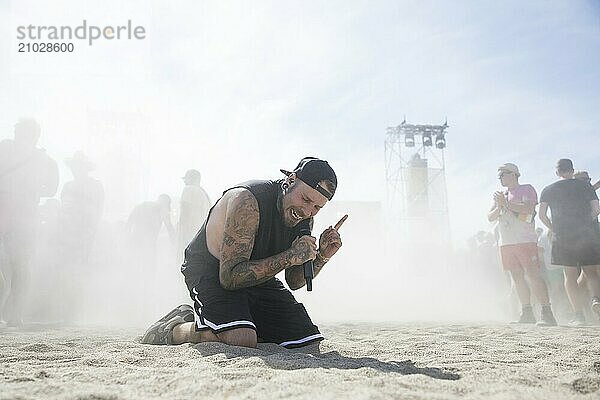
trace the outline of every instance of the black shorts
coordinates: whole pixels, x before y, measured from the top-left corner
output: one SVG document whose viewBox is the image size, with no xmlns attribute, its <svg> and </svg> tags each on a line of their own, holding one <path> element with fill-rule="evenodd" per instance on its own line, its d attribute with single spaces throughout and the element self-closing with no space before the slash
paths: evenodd
<svg viewBox="0 0 600 400">
<path fill-rule="evenodd" d="M 555 265 L 578 267 L 583 266 L 600 265 L 600 243 L 598 243 L 596 235 L 583 235 L 585 236 L 562 238 L 557 238 L 552 242 L 551 263 Z"/>
<path fill-rule="evenodd" d="M 222 288 L 217 277 L 207 278 L 202 279 L 194 285 L 188 284 L 190 295 L 194 303 L 196 331 L 209 329 L 216 334 L 228 330 L 238 328 L 250 328 L 255 330 L 259 341 L 278 344 L 287 348 L 300 347 L 318 341 L 323 340 L 323 336 L 312 322 L 303 305 L 297 302 L 290 291 L 286 289 L 278 279 L 274 278 L 260 285 L 233 291 L 228 291 Z"/>
</svg>

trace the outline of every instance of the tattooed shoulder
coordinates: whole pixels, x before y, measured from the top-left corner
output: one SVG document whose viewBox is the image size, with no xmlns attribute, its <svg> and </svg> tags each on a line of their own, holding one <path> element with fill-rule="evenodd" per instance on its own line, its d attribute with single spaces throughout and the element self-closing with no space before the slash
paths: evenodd
<svg viewBox="0 0 600 400">
<path fill-rule="evenodd" d="M 249 190 L 245 189 L 237 189 L 231 194 L 227 204 L 225 224 L 224 228 L 228 233 L 237 235 L 246 236 L 250 234 L 254 235 L 258 229 L 259 215 L 259 209 L 257 200 Z"/>
<path fill-rule="evenodd" d="M 258 202 L 252 193 L 245 189 L 236 189 L 228 194 L 226 213 L 220 252 L 220 264 L 221 273 L 227 277 L 231 270 L 237 263 L 248 260 L 250 258 L 254 244 L 254 239 L 259 223 L 259 213 Z"/>
</svg>

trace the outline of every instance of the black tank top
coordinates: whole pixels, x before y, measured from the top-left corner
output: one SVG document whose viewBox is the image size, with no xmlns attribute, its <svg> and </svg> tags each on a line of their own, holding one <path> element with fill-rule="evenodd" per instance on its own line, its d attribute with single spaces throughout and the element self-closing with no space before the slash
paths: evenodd
<svg viewBox="0 0 600 400">
<path fill-rule="evenodd" d="M 230 190 L 237 188 L 244 188 L 250 191 L 257 200 L 259 209 L 259 226 L 255 238 L 253 249 L 250 260 L 264 259 L 282 252 L 290 248 L 292 242 L 298 235 L 300 224 L 290 228 L 284 224 L 277 206 L 278 196 L 281 190 L 281 180 L 276 181 L 264 180 L 254 180 L 239 184 L 223 192 L 223 194 Z M 181 269 L 187 281 L 195 284 L 202 278 L 219 278 L 219 260 L 209 252 L 206 239 L 206 226 L 212 212 L 213 205 L 206 220 L 192 241 L 185 250 L 185 259 Z"/>
</svg>

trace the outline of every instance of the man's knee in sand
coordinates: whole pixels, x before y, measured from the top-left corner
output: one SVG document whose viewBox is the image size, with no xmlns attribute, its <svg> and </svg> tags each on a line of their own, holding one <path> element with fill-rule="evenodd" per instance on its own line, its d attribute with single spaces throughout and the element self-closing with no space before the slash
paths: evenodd
<svg viewBox="0 0 600 400">
<path fill-rule="evenodd" d="M 219 333 L 216 335 L 219 339 L 220 342 L 231 345 L 255 348 L 257 345 L 257 338 L 256 331 L 250 328 L 238 328 Z"/>
</svg>

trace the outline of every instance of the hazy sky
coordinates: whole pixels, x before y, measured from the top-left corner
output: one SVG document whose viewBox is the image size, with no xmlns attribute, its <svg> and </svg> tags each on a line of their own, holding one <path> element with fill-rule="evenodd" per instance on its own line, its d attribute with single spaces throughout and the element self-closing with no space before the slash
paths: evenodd
<svg viewBox="0 0 600 400">
<path fill-rule="evenodd" d="M 554 180 L 553 163 L 560 157 L 572 157 L 577 168 L 588 169 L 593 178 L 600 178 L 600 160 L 596 155 L 600 142 L 600 3 L 596 1 L 271 1 L 236 2 L 232 1 L 56 1 L 0 0 L 0 138 L 12 137 L 12 126 L 20 116 L 36 116 L 43 128 L 42 146 L 62 164 L 63 178 L 68 178 L 62 159 L 82 148 L 99 164 L 95 175 L 105 180 L 123 177 L 123 187 L 132 186 L 129 201 L 141 201 L 165 192 L 176 195 L 182 190 L 179 178 L 188 167 L 202 170 L 204 184 L 214 199 L 230 184 L 251 178 L 274 178 L 280 167 L 292 168 L 303 155 L 316 155 L 329 160 L 339 174 L 338 200 L 382 200 L 385 196 L 384 149 L 385 127 L 400 123 L 405 115 L 410 123 L 442 123 L 446 116 L 450 125 L 446 162 L 451 222 L 455 238 L 461 240 L 481 228 L 490 228 L 485 219 L 493 190 L 497 189 L 496 165 L 509 161 L 520 165 L 523 182 L 531 182 L 539 191 Z M 84 18 L 93 25 L 144 25 L 146 40 L 97 41 L 91 46 L 77 40 L 72 54 L 17 54 L 16 27 L 23 24 L 79 26 Z M 130 172 L 144 181 L 141 186 L 127 176 Z"/>
</svg>

